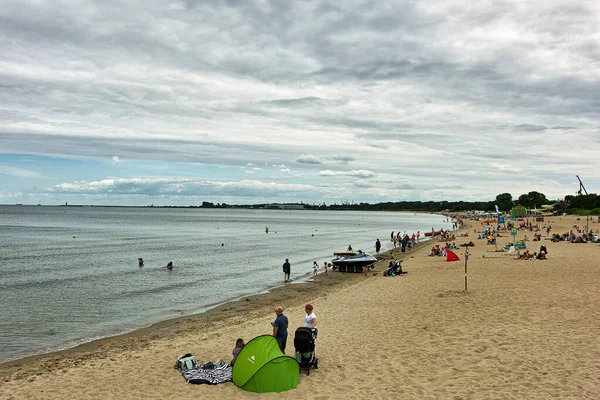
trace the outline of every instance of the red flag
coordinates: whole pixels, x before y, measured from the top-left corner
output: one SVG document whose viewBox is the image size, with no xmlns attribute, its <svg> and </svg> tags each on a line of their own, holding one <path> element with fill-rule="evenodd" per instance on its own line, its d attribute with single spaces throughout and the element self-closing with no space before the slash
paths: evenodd
<svg viewBox="0 0 600 400">
<path fill-rule="evenodd" d="M 459 261 L 459 257 L 452 251 L 447 249 L 446 251 L 447 255 L 447 262 L 454 261 Z"/>
</svg>

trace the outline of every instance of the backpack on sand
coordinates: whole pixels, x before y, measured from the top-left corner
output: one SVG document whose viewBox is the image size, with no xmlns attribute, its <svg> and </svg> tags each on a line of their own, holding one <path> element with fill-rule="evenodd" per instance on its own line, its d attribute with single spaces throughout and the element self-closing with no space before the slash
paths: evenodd
<svg viewBox="0 0 600 400">
<path fill-rule="evenodd" d="M 174 368 L 181 370 L 188 370 L 192 369 L 196 367 L 196 361 L 195 357 L 190 353 L 186 353 L 188 354 L 181 355 L 177 360 L 174 366 Z"/>
</svg>

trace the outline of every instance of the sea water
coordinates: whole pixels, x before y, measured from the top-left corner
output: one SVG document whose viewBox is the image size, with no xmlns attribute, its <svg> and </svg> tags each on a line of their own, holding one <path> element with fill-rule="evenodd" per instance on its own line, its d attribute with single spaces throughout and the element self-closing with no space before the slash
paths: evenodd
<svg viewBox="0 0 600 400">
<path fill-rule="evenodd" d="M 200 312 L 232 299 L 270 289 L 283 283 L 282 263 L 289 257 L 292 277 L 296 282 L 308 278 L 312 272 L 312 261 L 331 261 L 334 251 L 345 251 L 350 243 L 355 250 L 374 253 L 375 239 L 380 238 L 383 250 L 390 249 L 390 231 L 422 232 L 452 227 L 442 215 L 378 212 L 173 208 L 13 206 L 0 206 L 0 362 L 70 347 L 96 339 L 129 331 L 171 318 Z M 174 263 L 174 270 L 164 268 L 170 260 Z M 138 256 L 146 260 L 143 267 L 138 266 Z"/>
</svg>

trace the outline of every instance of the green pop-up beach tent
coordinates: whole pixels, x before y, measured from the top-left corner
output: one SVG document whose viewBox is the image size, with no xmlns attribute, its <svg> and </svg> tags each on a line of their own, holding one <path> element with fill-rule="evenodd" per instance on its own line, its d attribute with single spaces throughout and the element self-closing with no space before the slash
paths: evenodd
<svg viewBox="0 0 600 400">
<path fill-rule="evenodd" d="M 247 391 L 260 393 L 265 392 L 283 392 L 294 388 L 298 385 L 300 368 L 298 363 L 294 358 L 286 356 L 282 353 L 276 340 L 273 336 L 267 335 L 263 335 L 250 340 L 241 350 L 233 366 L 232 377 L 234 383 L 239 387 Z"/>
</svg>

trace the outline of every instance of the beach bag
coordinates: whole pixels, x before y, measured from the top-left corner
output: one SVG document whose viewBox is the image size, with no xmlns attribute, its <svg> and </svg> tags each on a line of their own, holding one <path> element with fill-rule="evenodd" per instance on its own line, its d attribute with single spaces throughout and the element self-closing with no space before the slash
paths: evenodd
<svg viewBox="0 0 600 400">
<path fill-rule="evenodd" d="M 186 353 L 188 354 L 181 355 L 177 360 L 174 366 L 174 368 L 181 370 L 188 370 L 192 369 L 196 367 L 196 361 L 195 357 L 190 353 Z"/>
</svg>

